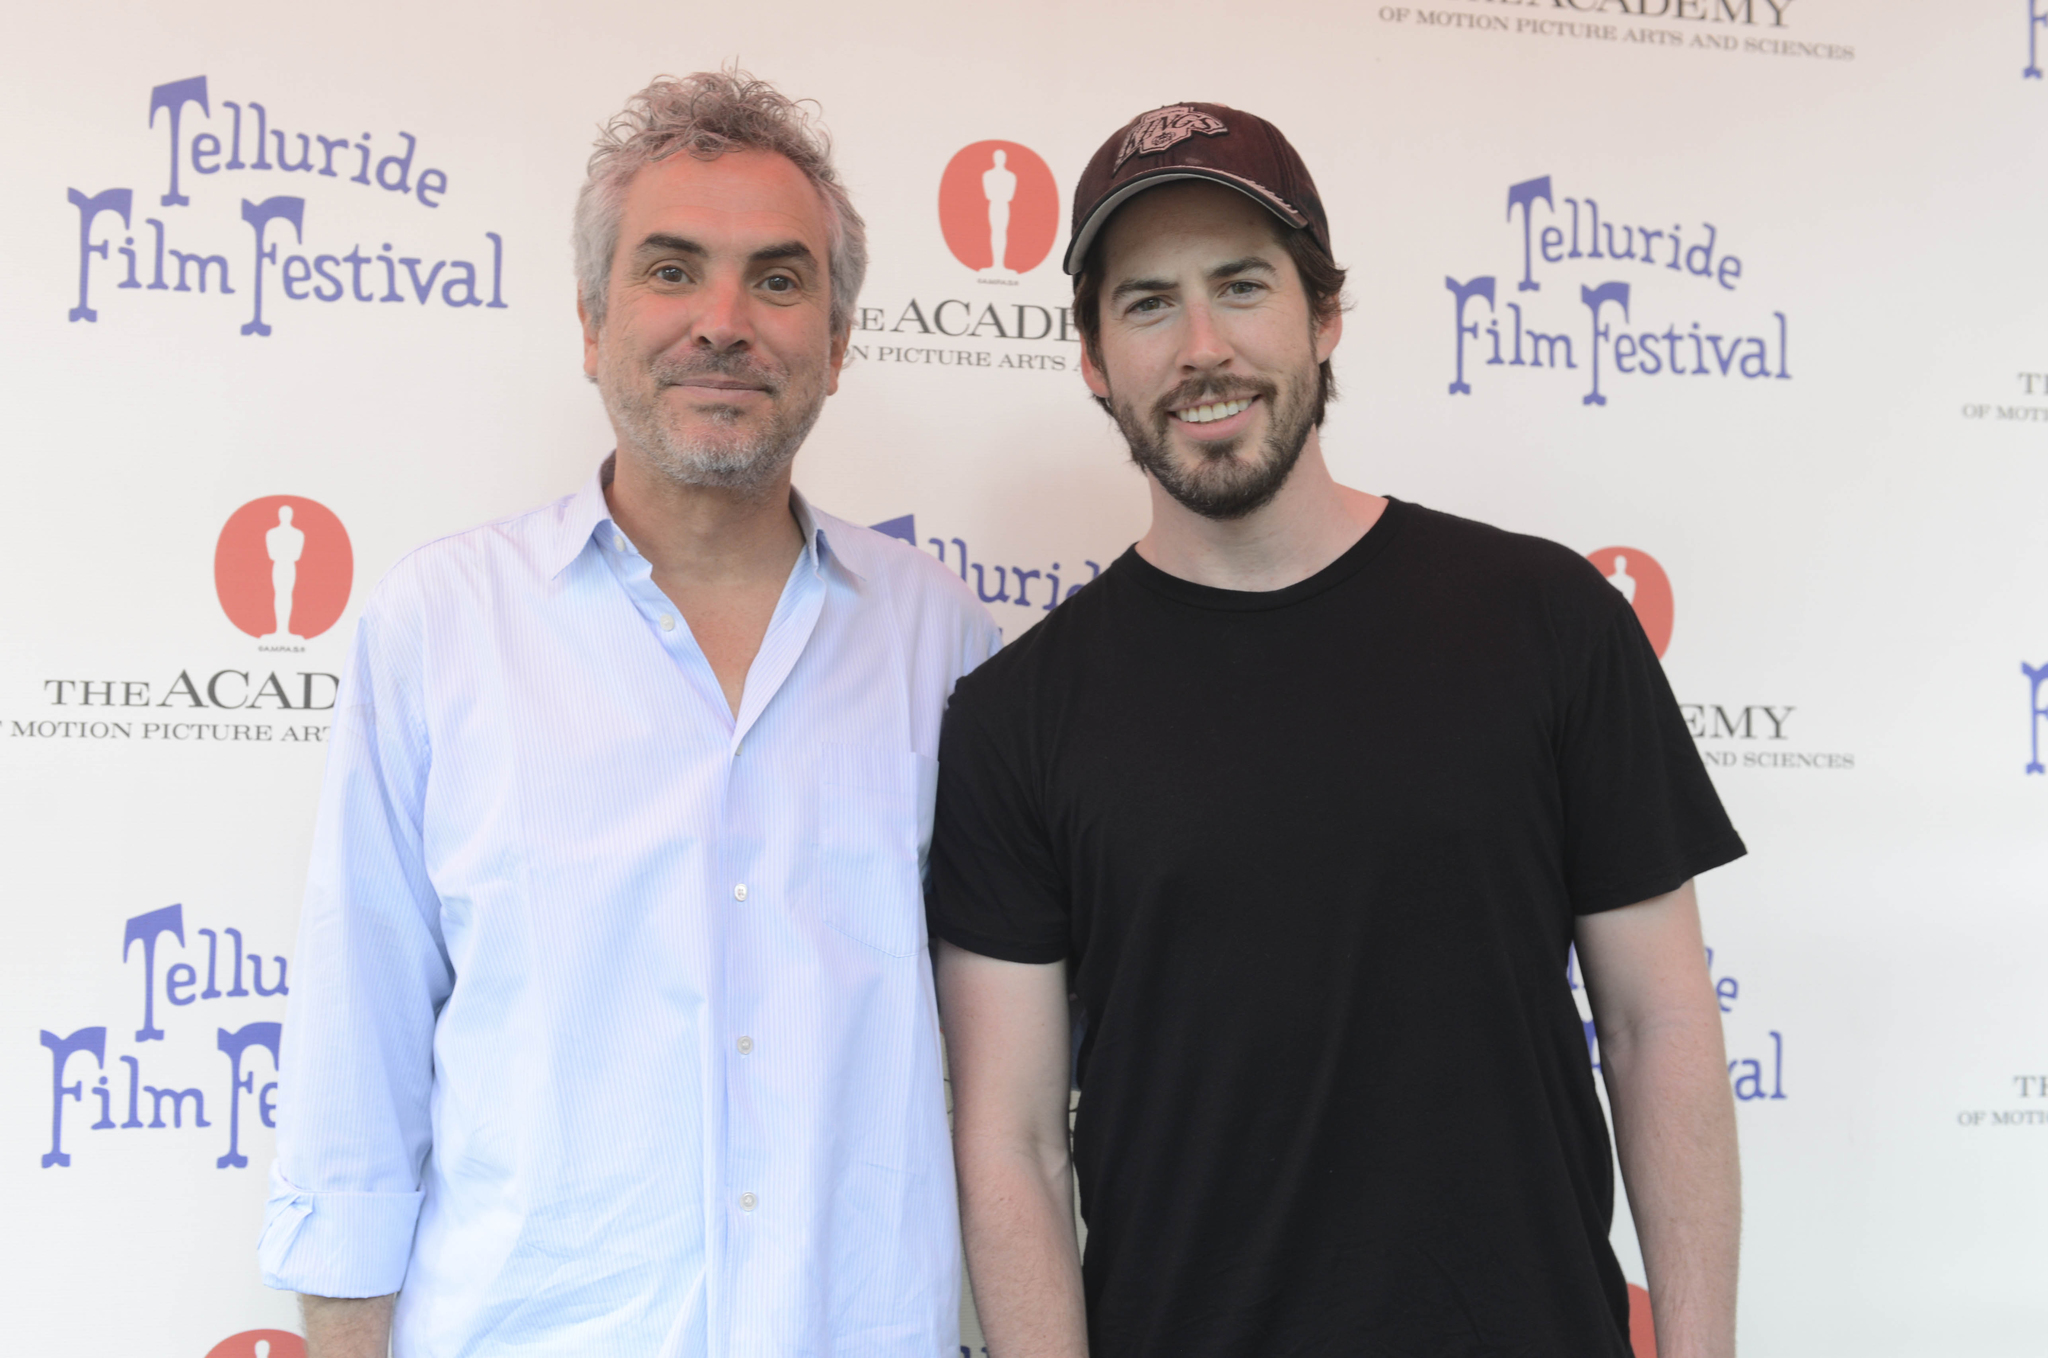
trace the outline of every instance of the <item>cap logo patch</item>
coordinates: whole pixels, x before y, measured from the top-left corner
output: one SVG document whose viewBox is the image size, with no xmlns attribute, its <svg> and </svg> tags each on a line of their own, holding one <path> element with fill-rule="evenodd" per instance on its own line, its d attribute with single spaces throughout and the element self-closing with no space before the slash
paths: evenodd
<svg viewBox="0 0 2048 1358">
<path fill-rule="evenodd" d="M 1193 107 L 1182 105 L 1157 109 L 1141 117 L 1129 130 L 1112 169 L 1113 174 L 1132 156 L 1157 154 L 1198 133 L 1210 136 L 1226 135 L 1229 129 L 1220 119 Z"/>
</svg>

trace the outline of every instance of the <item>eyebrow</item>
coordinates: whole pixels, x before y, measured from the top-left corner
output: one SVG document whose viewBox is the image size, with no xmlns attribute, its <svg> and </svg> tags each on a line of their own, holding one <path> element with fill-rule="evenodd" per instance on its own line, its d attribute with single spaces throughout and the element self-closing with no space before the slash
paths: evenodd
<svg viewBox="0 0 2048 1358">
<path fill-rule="evenodd" d="M 670 252 L 702 258 L 710 253 L 702 244 L 688 238 L 658 233 L 646 237 L 637 248 L 636 254 L 645 255 L 660 252 Z M 786 260 L 815 264 L 815 253 L 801 240 L 789 240 L 765 246 L 752 252 L 748 258 L 753 262 L 766 262 Z"/>
<path fill-rule="evenodd" d="M 701 244 L 684 237 L 657 233 L 646 237 L 636 249 L 636 253 L 643 255 L 660 251 L 667 251 L 701 257 L 709 253 Z"/>
<path fill-rule="evenodd" d="M 1273 264 L 1263 257 L 1254 255 L 1228 261 L 1208 270 L 1205 276 L 1207 281 L 1214 283 L 1248 273 L 1261 272 L 1270 274 L 1277 272 Z M 1118 283 L 1112 290 L 1110 300 L 1114 303 L 1131 294 L 1171 291 L 1176 285 L 1172 280 L 1157 278 L 1135 278 Z"/>
<path fill-rule="evenodd" d="M 1170 291 L 1174 285 L 1170 280 L 1154 278 L 1127 279 L 1117 284 L 1111 291 L 1111 301 L 1116 302 L 1131 294 Z"/>
<path fill-rule="evenodd" d="M 753 251 L 749 257 L 751 261 L 762 262 L 788 260 L 814 264 L 817 260 L 812 250 L 801 241 L 791 240 L 767 246 Z"/>
<path fill-rule="evenodd" d="M 1209 270 L 1206 276 L 1209 282 L 1217 282 L 1246 273 L 1258 272 L 1273 273 L 1277 272 L 1273 264 L 1263 257 L 1254 255 L 1227 262 Z"/>
</svg>

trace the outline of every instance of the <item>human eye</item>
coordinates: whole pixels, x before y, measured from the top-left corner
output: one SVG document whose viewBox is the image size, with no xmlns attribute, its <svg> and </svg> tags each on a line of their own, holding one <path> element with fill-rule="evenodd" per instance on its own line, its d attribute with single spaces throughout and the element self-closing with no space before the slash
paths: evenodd
<svg viewBox="0 0 2048 1358">
<path fill-rule="evenodd" d="M 801 290 L 801 285 L 795 277 L 786 273 L 777 273 L 769 275 L 762 280 L 761 287 L 772 294 L 783 295 L 793 294 Z"/>
<path fill-rule="evenodd" d="M 657 264 L 651 271 L 651 276 L 662 283 L 678 285 L 688 281 L 687 270 L 679 263 L 671 261 Z"/>
<path fill-rule="evenodd" d="M 1158 313 L 1167 308 L 1167 299 L 1158 294 L 1137 299 L 1127 307 L 1125 314 L 1131 316 L 1139 316 Z"/>
<path fill-rule="evenodd" d="M 1263 284 L 1254 279 L 1234 279 L 1225 284 L 1223 292 L 1226 297 L 1238 300 L 1250 300 L 1263 294 L 1267 290 Z"/>
</svg>

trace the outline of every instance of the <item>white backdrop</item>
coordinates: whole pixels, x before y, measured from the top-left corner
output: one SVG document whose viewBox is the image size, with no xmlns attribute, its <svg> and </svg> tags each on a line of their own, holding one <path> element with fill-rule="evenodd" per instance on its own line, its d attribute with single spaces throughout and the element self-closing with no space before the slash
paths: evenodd
<svg viewBox="0 0 2048 1358">
<path fill-rule="evenodd" d="M 1432 5 L 781 5 L 761 14 L 648 4 L 362 4 L 343 10 L 117 3 L 14 11 L 1 67 L 1 383 L 7 456 L 0 509 L 0 799 L 7 947 L 0 987 L 0 1159 L 10 1340 L 20 1351 L 228 1358 L 292 1352 L 293 1306 L 255 1279 L 275 1039 L 287 980 L 329 698 L 360 600 L 397 555 L 423 540 L 572 491 L 609 445 L 598 401 L 580 375 L 566 224 L 592 131 L 651 75 L 739 61 L 824 109 L 874 245 L 856 358 L 798 465 L 798 484 L 830 511 L 905 532 L 979 583 L 1011 637 L 1143 530 L 1144 489 L 1078 380 L 1059 259 L 1069 188 L 1094 145 L 1136 111 L 1180 99 L 1250 108 L 1284 127 L 1317 175 L 1354 288 L 1325 446 L 1346 481 L 1629 561 L 1644 610 L 1669 581 L 1668 671 L 1752 856 L 1702 883 L 1740 1113 L 1747 1187 L 1741 1342 L 1750 1355 L 2041 1353 L 2048 1197 L 2048 774 L 2026 771 L 2048 733 L 2048 634 L 2048 270 L 2048 80 L 2028 77 L 2038 0 L 1438 0 Z M 1056 241 L 1012 227 L 1013 280 L 986 280 L 947 246 L 939 185 L 957 154 L 977 176 L 991 141 L 1042 159 L 1059 197 L 1022 172 L 1017 220 L 1056 208 Z M 266 531 L 295 508 L 304 642 L 268 641 Z M 1626 1271 L 1643 1280 L 1625 1215 L 1616 1232 Z"/>
</svg>

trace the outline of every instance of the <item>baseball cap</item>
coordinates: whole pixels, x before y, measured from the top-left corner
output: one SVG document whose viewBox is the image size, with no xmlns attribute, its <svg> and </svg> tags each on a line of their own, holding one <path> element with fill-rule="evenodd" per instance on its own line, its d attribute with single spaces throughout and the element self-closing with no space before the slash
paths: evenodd
<svg viewBox="0 0 2048 1358">
<path fill-rule="evenodd" d="M 1078 273 L 1094 239 L 1117 208 L 1143 190 L 1174 180 L 1205 179 L 1240 191 L 1294 228 L 1309 230 L 1326 253 L 1331 252 L 1327 218 L 1303 160 L 1275 126 L 1254 115 L 1213 103 L 1179 103 L 1144 112 L 1110 137 L 1087 163 L 1074 196 L 1071 240 L 1062 266 L 1069 276 Z"/>
</svg>

